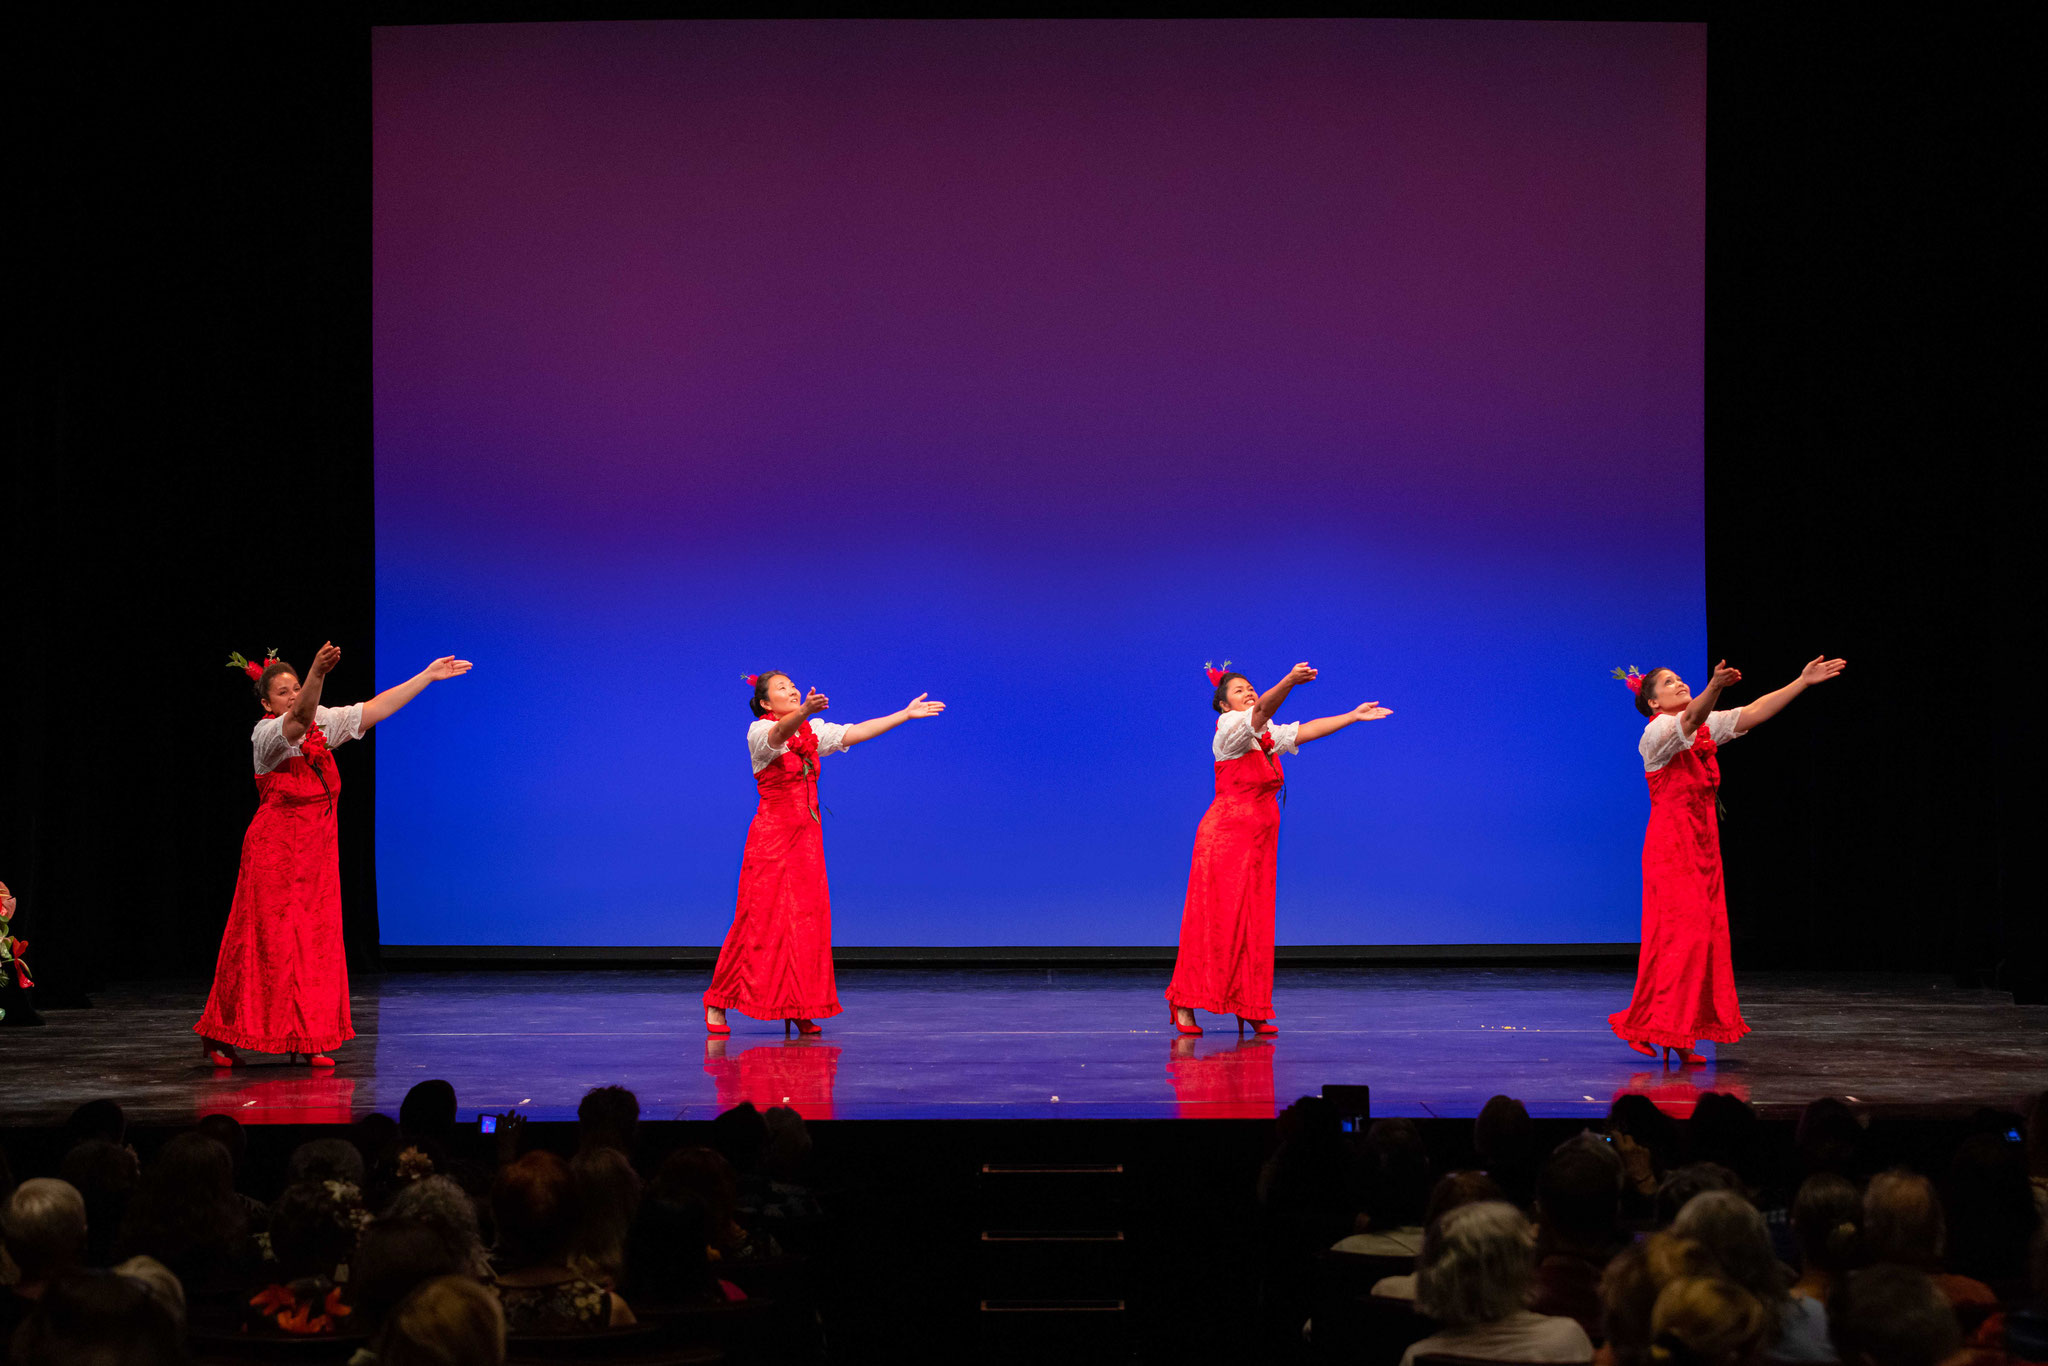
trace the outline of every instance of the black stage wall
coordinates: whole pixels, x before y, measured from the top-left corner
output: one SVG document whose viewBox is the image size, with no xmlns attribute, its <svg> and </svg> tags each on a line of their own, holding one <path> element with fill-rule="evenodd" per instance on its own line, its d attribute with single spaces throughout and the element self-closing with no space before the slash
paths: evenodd
<svg viewBox="0 0 2048 1366">
<path fill-rule="evenodd" d="M 109 979 L 207 974 L 233 886 L 240 833 L 254 802 L 241 745 L 254 705 L 221 660 L 275 644 L 301 665 L 326 636 L 346 647 L 334 695 L 368 695 L 373 685 L 367 43 L 361 17 L 275 11 L 251 19 L 210 14 L 43 18 L 11 46 L 21 161 L 13 299 L 21 353 L 1 559 L 7 660 L 0 672 L 0 876 L 16 889 L 49 1004 Z M 1822 649 L 1853 660 L 1850 678 L 1806 700 L 1729 763 L 1725 835 L 1739 962 L 1942 971 L 2041 993 L 2042 921 L 2023 861 L 2044 814 L 2031 769 L 2039 738 L 2023 624 L 2042 616 L 2023 491 L 2021 262 L 2040 228 L 2021 196 L 2034 110 L 2018 33 L 1977 21 L 1924 18 L 1905 28 L 1756 9 L 1710 17 L 1708 566 L 1710 647 L 1770 687 Z M 343 874 L 354 965 L 375 965 L 374 739 L 344 763 Z M 1503 712 L 1540 716 L 1541 699 L 1507 695 Z M 1657 469 L 1644 469 L 1644 516 L 1655 516 Z M 1617 576 L 1655 576 L 1657 564 L 1615 564 Z"/>
</svg>

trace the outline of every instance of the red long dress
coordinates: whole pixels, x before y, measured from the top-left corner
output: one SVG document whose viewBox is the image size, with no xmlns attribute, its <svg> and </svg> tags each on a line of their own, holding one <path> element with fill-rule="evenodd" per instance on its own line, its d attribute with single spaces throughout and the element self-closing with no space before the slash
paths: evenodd
<svg viewBox="0 0 2048 1366">
<path fill-rule="evenodd" d="M 1170 1004 L 1259 1020 L 1272 1018 L 1277 852 L 1283 774 L 1269 734 L 1260 734 L 1258 746 L 1235 758 L 1215 763 L 1215 795 L 1197 830 L 1175 970 L 1165 994 Z"/>
<path fill-rule="evenodd" d="M 353 1037 L 342 927 L 336 814 L 341 779 L 321 725 L 315 724 L 301 742 L 302 753 L 288 757 L 272 771 L 255 775 L 260 804 L 244 837 L 238 880 L 207 1006 L 194 1029 L 201 1037 L 262 1052 L 323 1052 Z"/>
<path fill-rule="evenodd" d="M 1678 750 L 1661 768 L 1647 774 L 1652 806 L 1642 856 L 1643 885 L 1641 945 L 1637 980 L 1630 1009 L 1610 1016 L 1610 1025 L 1621 1039 L 1685 1048 L 1702 1039 L 1731 1044 L 1750 1031 L 1741 1013 L 1733 979 L 1716 807 L 1720 776 L 1717 745 L 1708 724 L 1701 724 L 1690 748 Z"/>
<path fill-rule="evenodd" d="M 755 774 L 760 796 L 743 854 L 735 920 L 721 948 L 710 987 L 703 997 L 705 1006 L 738 1010 L 757 1019 L 820 1018 L 841 1014 L 832 962 L 830 904 L 817 797 L 818 740 L 807 720 L 786 749 Z"/>
</svg>

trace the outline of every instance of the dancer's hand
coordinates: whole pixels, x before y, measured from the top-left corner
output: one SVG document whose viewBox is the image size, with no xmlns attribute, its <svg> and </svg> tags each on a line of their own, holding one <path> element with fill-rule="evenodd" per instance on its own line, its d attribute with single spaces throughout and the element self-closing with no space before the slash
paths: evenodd
<svg viewBox="0 0 2048 1366">
<path fill-rule="evenodd" d="M 435 659 L 424 671 L 430 681 L 440 681 L 452 678 L 467 672 L 473 667 L 471 661 L 455 659 L 451 656 Z"/>
<path fill-rule="evenodd" d="M 1362 721 L 1369 721 L 1381 719 L 1391 715 L 1391 710 L 1383 707 L 1376 701 L 1361 704 L 1351 713 L 1354 719 Z"/>
<path fill-rule="evenodd" d="M 919 719 L 937 715 L 945 710 L 946 704 L 941 701 L 928 700 L 928 694 L 921 693 L 908 704 L 904 712 L 906 719 Z"/>
<path fill-rule="evenodd" d="M 341 649 L 327 641 L 317 653 L 308 672 L 310 678 L 324 678 L 338 664 L 341 657 Z"/>
<path fill-rule="evenodd" d="M 1710 689 L 1723 690 L 1741 681 L 1742 677 L 1740 670 L 1727 665 L 1726 661 L 1722 660 L 1715 667 L 1710 680 Z"/>
<path fill-rule="evenodd" d="M 1800 682 L 1809 686 L 1827 681 L 1841 674 L 1846 669 L 1846 659 L 1830 659 L 1821 656 L 1806 664 L 1799 677 Z"/>
<path fill-rule="evenodd" d="M 1318 671 L 1308 663 L 1304 662 L 1298 664 L 1289 672 L 1284 681 L 1291 685 L 1296 685 L 1317 679 Z"/>
<path fill-rule="evenodd" d="M 799 710 L 800 715 L 807 718 L 829 708 L 829 699 L 812 688 Z"/>
</svg>

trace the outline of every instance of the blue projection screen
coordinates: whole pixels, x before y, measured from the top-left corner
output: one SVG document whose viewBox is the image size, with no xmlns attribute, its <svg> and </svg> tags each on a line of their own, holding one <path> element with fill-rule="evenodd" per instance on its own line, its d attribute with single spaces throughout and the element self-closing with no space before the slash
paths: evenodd
<svg viewBox="0 0 2048 1366">
<path fill-rule="evenodd" d="M 1263 687 L 1300 659 L 1323 671 L 1281 713 L 1300 720 L 1380 699 L 1395 715 L 1315 742 L 1289 763 L 1277 916 L 1283 945 L 1622 943 L 1636 938 L 1644 787 L 1634 747 L 1640 723 L 1610 667 L 1696 664 L 1704 653 L 1702 416 L 1704 27 L 1653 23 L 1297 22 L 605 23 L 388 28 L 374 33 L 377 658 L 391 680 L 451 651 L 477 663 L 379 729 L 377 830 L 382 936 L 388 946 L 705 946 L 725 935 L 752 805 L 744 674 L 774 668 L 830 694 L 835 722 L 888 713 L 923 691 L 950 705 L 822 767 L 837 943 L 849 946 L 1171 945 L 1195 830 L 1212 790 L 1208 661 L 1229 658 Z"/>
</svg>

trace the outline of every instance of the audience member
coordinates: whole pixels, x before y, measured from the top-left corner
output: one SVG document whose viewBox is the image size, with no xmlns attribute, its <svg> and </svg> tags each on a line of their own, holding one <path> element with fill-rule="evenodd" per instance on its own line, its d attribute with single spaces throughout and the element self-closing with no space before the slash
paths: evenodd
<svg viewBox="0 0 2048 1366">
<path fill-rule="evenodd" d="M 1539 1162 L 1534 1125 L 1525 1106 L 1518 1099 L 1496 1094 L 1485 1103 L 1474 1123 L 1473 1144 L 1479 1167 L 1491 1176 L 1510 1202 L 1525 1210 L 1533 1199 L 1535 1176 Z"/>
<path fill-rule="evenodd" d="M 232 1115 L 217 1113 L 203 1116 L 196 1127 L 198 1132 L 219 1142 L 229 1153 L 235 1190 L 249 1228 L 254 1231 L 266 1228 L 268 1223 L 268 1206 L 245 1191 L 248 1137 L 241 1123 Z"/>
<path fill-rule="evenodd" d="M 292 1153 L 287 1164 L 286 1181 L 287 1186 L 311 1182 L 338 1181 L 346 1182 L 360 1189 L 364 1183 L 366 1168 L 361 1154 L 352 1143 L 340 1138 L 324 1138 L 301 1143 Z"/>
<path fill-rule="evenodd" d="M 102 1267 L 111 1264 L 113 1243 L 141 1181 L 141 1163 L 131 1148 L 101 1139 L 86 1139 L 70 1150 L 63 1158 L 57 1174 L 76 1189 L 84 1199 L 89 1233 L 84 1265 Z"/>
<path fill-rule="evenodd" d="M 1676 1164 L 1680 1145 L 1677 1123 L 1641 1094 L 1630 1092 L 1617 1096 L 1611 1105 L 1605 1128 L 1623 1162 L 1628 1183 L 1625 1193 L 1632 1211 L 1638 1215 L 1652 1209 L 1653 1199 L 1664 1177 Z"/>
<path fill-rule="evenodd" d="M 1590 1362 L 1594 1347 L 1584 1330 L 1572 1318 L 1537 1314 L 1525 1308 L 1536 1264 L 1534 1233 L 1524 1216 L 1507 1202 L 1491 1201 L 1461 1206 L 1446 1213 L 1427 1229 L 1418 1263 L 1416 1307 L 1442 1325 L 1442 1330 L 1408 1347 L 1401 1366 L 1411 1366 L 1417 1355 L 1446 1355 L 1477 1360 L 1516 1362 Z"/>
<path fill-rule="evenodd" d="M 1299 1272 L 1291 1263 L 1307 1253 L 1326 1249 L 1353 1231 L 1359 1203 L 1353 1186 L 1350 1155 L 1336 1107 L 1320 1096 L 1304 1096 L 1287 1106 L 1276 1120 L 1276 1147 L 1259 1174 L 1258 1192 L 1273 1249 L 1291 1264 L 1276 1273 L 1289 1280 Z"/>
<path fill-rule="evenodd" d="M 1424 1228 L 1433 1225 L 1448 1211 L 1465 1205 L 1489 1201 L 1501 1201 L 1504 1197 L 1499 1187 L 1486 1173 L 1477 1171 L 1449 1172 L 1435 1184 L 1424 1213 Z M 1381 1278 L 1369 1292 L 1375 1298 L 1413 1301 L 1416 1297 L 1416 1274 L 1409 1273 Z"/>
<path fill-rule="evenodd" d="M 780 1256 L 781 1248 L 771 1234 L 747 1228 L 738 1218 L 738 1185 L 733 1167 L 720 1153 L 706 1148 L 682 1148 L 668 1155 L 654 1181 L 662 1197 L 675 1204 L 693 1198 L 707 1210 L 709 1255 L 718 1260 L 735 1261 Z"/>
<path fill-rule="evenodd" d="M 1760 1189 L 1762 1182 L 1759 1118 L 1756 1111 L 1737 1096 L 1709 1091 L 1699 1098 L 1688 1125 L 1688 1159 L 1695 1162 L 1713 1162 L 1737 1172 L 1751 1190 Z"/>
<path fill-rule="evenodd" d="M 177 1335 L 182 1341 L 187 1327 L 187 1309 L 183 1287 L 167 1266 L 149 1256 L 135 1256 L 110 1268 L 111 1274 L 126 1277 L 142 1284 L 172 1320 Z"/>
<path fill-rule="evenodd" d="M 1657 1188 L 1653 1209 L 1657 1227 L 1668 1227 L 1685 1205 L 1698 1195 L 1714 1191 L 1732 1192 L 1747 1197 L 1747 1187 L 1738 1173 L 1717 1163 L 1701 1162 L 1680 1167 L 1667 1173 Z"/>
<path fill-rule="evenodd" d="M 693 1196 L 670 1197 L 659 1183 L 651 1186 L 638 1211 L 627 1244 L 625 1288 L 630 1302 L 645 1309 L 671 1309 L 745 1299 L 744 1292 L 715 1276 L 708 1252 L 709 1215 L 703 1203 Z"/>
<path fill-rule="evenodd" d="M 1654 1358 L 1671 1361 L 1672 1366 L 1752 1366 L 1761 1359 L 1770 1324 L 1770 1311 L 1743 1287 L 1720 1277 L 1693 1277 L 1674 1281 L 1662 1290 L 1652 1311 L 1651 1328 Z"/>
<path fill-rule="evenodd" d="M 1411 1119 L 1395 1118 L 1375 1121 L 1360 1148 L 1360 1191 L 1363 1204 L 1363 1230 L 1337 1241 L 1335 1250 L 1354 1254 L 1414 1257 L 1420 1249 L 1422 1223 L 1431 1188 L 1430 1161 L 1418 1127 Z"/>
<path fill-rule="evenodd" d="M 607 1145 L 584 1148 L 570 1163 L 581 1218 L 568 1257 L 568 1265 L 589 1280 L 613 1286 L 621 1280 L 625 1263 L 627 1239 L 641 1200 L 642 1184 L 623 1150 Z"/>
<path fill-rule="evenodd" d="M 394 1309 L 420 1286 L 441 1276 L 466 1275 L 481 1284 L 450 1240 L 445 1229 L 426 1218 L 386 1217 L 376 1220 L 363 1231 L 351 1264 L 348 1294 L 352 1311 L 350 1330 L 376 1339 Z"/>
<path fill-rule="evenodd" d="M 188 1301 L 237 1301 L 257 1260 L 242 1206 L 233 1189 L 232 1162 L 225 1148 L 203 1134 L 188 1132 L 172 1138 L 143 1173 L 142 1180 L 115 1241 L 114 1255 L 118 1260 L 135 1255 L 150 1255 L 169 1267 L 184 1287 Z"/>
<path fill-rule="evenodd" d="M 1830 1172 L 1859 1185 L 1867 1175 L 1867 1134 L 1855 1111 L 1842 1099 L 1824 1096 L 1808 1104 L 1802 1114 L 1795 1137 L 1801 1177 Z"/>
<path fill-rule="evenodd" d="M 584 1096 L 577 1109 L 579 1153 L 599 1147 L 613 1148 L 630 1159 L 636 1155 L 640 1109 L 637 1098 L 631 1090 L 619 1085 L 609 1085 L 593 1089 Z"/>
<path fill-rule="evenodd" d="M 449 1270 L 488 1280 L 491 1270 L 488 1252 L 482 1239 L 475 1201 L 451 1178 L 435 1174 L 407 1184 L 396 1192 L 385 1209 L 385 1219 L 422 1221 L 434 1228 L 447 1246 L 452 1263 Z"/>
<path fill-rule="evenodd" d="M 1700 1193 L 1683 1207 L 1670 1228 L 1673 1235 L 1698 1242 L 1719 1265 L 1722 1276 L 1749 1292 L 1768 1314 L 1770 1327 L 1764 1342 L 1764 1355 L 1777 1362 L 1827 1362 L 1835 1359 L 1828 1337 L 1824 1303 L 1788 1294 L 1792 1278 L 1777 1258 L 1761 1215 L 1747 1199 L 1731 1189 Z"/>
<path fill-rule="evenodd" d="M 1843 1366 L 1941 1366 L 1959 1353 L 1962 1341 L 1956 1318 L 1945 1295 L 1920 1268 L 1892 1262 L 1852 1271 L 1838 1281 L 1828 1305 L 1832 1342 Z"/>
<path fill-rule="evenodd" d="M 177 1324 L 145 1279 L 94 1271 L 73 1271 L 52 1280 L 35 1311 L 13 1336 L 12 1366 L 180 1366 L 187 1361 Z"/>
<path fill-rule="evenodd" d="M 457 1096 L 452 1084 L 444 1080 L 433 1079 L 419 1082 L 409 1090 L 401 1103 L 398 1121 L 402 1143 L 414 1145 L 430 1145 L 443 1151 L 453 1142 L 458 1116 Z"/>
<path fill-rule="evenodd" d="M 2025 1132 L 2025 1144 L 2030 1182 L 2038 1215 L 2043 1225 L 2048 1225 L 2048 1089 L 2035 1096 L 2029 1107 Z"/>
<path fill-rule="evenodd" d="M 359 1235 L 367 1219 L 357 1186 L 343 1180 L 302 1181 L 286 1188 L 273 1207 L 269 1235 L 274 1278 L 248 1300 L 248 1317 L 253 1327 L 299 1335 L 328 1335 L 353 1330 L 343 1292 Z"/>
<path fill-rule="evenodd" d="M 1948 1237 L 1947 1269 L 1985 1283 L 2002 1298 L 2024 1295 L 2030 1247 L 2039 1221 L 2022 1143 L 2005 1138 L 2005 1124 L 1997 1132 L 1979 1133 L 1963 1140 L 1953 1155 L 1944 1192 Z"/>
<path fill-rule="evenodd" d="M 507 1319 L 497 1298 L 474 1281 L 461 1276 L 446 1276 L 424 1283 L 391 1313 L 374 1345 L 378 1366 L 499 1366 L 506 1358 Z"/>
<path fill-rule="evenodd" d="M 820 1218 L 822 1211 L 809 1184 L 809 1165 L 814 1147 L 806 1123 L 795 1109 L 776 1105 L 763 1114 L 766 1141 L 761 1156 L 762 1186 L 750 1192 L 746 1187 L 741 1190 L 741 1219 L 794 1221 Z"/>
<path fill-rule="evenodd" d="M 506 1325 L 514 1333 L 577 1332 L 634 1322 L 625 1301 L 607 1287 L 578 1274 L 566 1262 L 580 1221 L 574 1179 L 568 1164 L 549 1152 L 535 1151 L 500 1171 L 492 1199 L 499 1235 L 497 1265 L 492 1283 L 502 1304 Z"/>
<path fill-rule="evenodd" d="M 1837 1174 L 1825 1172 L 1807 1178 L 1798 1190 L 1791 1212 L 1791 1225 L 1800 1260 L 1800 1276 L 1791 1293 L 1825 1305 L 1838 1279 L 1861 1263 L 1862 1197 L 1853 1184 Z"/>
<path fill-rule="evenodd" d="M 1530 1309 L 1542 1314 L 1572 1317 L 1592 1337 L 1599 1336 L 1601 1315 L 1600 1280 L 1622 1240 L 1618 1224 L 1624 1170 L 1611 1145 L 1594 1135 L 1585 1135 L 1560 1145 L 1546 1160 L 1537 1177 L 1535 1201 L 1539 1257 Z"/>
<path fill-rule="evenodd" d="M 66 1119 L 62 1129 L 61 1146 L 65 1152 L 87 1140 L 96 1139 L 120 1146 L 126 1142 L 126 1118 L 122 1107 L 113 1099 L 98 1099 L 78 1105 Z"/>
<path fill-rule="evenodd" d="M 87 1206 L 79 1191 L 65 1181 L 44 1178 L 25 1181 L 14 1189 L 0 1213 L 0 1235 L 18 1272 L 17 1283 L 0 1291 L 0 1343 L 4 1343 L 37 1306 L 54 1280 L 81 1267 L 88 1243 Z"/>
<path fill-rule="evenodd" d="M 1687 1278 L 1713 1277 L 1720 1273 L 1713 1259 L 1700 1244 L 1665 1233 L 1656 1233 L 1623 1249 L 1608 1265 L 1600 1286 L 1604 1339 L 1601 1358 L 1612 1366 L 1650 1366 L 1653 1355 L 1653 1318 L 1656 1304 L 1666 1286 Z"/>
<path fill-rule="evenodd" d="M 766 1183 L 759 1168 L 769 1140 L 766 1120 L 751 1102 L 744 1101 L 716 1116 L 712 1122 L 710 1146 L 728 1161 L 736 1174 L 742 1207 L 760 1208 L 767 1198 Z"/>
<path fill-rule="evenodd" d="M 1864 1194 L 1864 1239 L 1869 1260 L 1910 1267 L 1929 1274 L 1935 1286 L 1957 1310 L 1981 1318 L 1997 1307 L 1997 1296 L 1981 1280 L 1942 1271 L 1947 1239 L 1944 1213 L 1932 1183 L 1916 1173 L 1898 1169 L 1874 1176 Z"/>
</svg>

